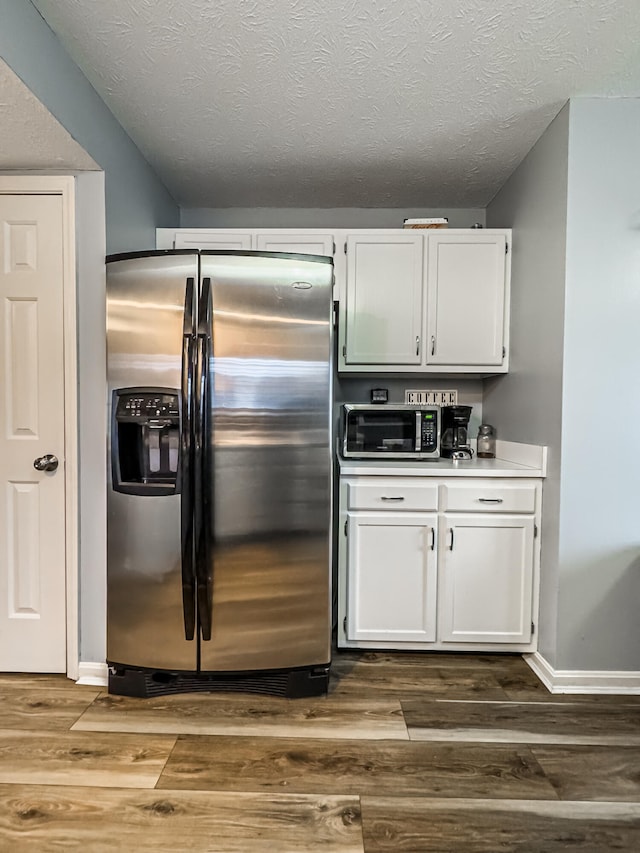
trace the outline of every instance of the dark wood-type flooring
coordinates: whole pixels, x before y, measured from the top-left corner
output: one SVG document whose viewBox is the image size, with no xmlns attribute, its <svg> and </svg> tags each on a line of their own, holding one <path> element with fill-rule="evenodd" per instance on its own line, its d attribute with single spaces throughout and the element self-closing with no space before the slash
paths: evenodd
<svg viewBox="0 0 640 853">
<path fill-rule="evenodd" d="M 529 853 L 640 851 L 640 696 L 555 696 L 548 693 L 519 655 L 413 654 L 335 652 L 330 695 L 316 699 L 293 700 L 237 694 L 193 694 L 144 700 L 110 696 L 99 688 L 77 686 L 62 676 L 0 675 L 0 851 L 101 851 L 253 853 Z"/>
</svg>

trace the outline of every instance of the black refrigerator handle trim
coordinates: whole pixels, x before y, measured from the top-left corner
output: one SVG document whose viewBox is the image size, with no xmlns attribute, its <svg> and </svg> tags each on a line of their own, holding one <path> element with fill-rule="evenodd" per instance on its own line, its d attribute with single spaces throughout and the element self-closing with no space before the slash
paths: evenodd
<svg viewBox="0 0 640 853">
<path fill-rule="evenodd" d="M 213 484 L 209 481 L 211 474 L 210 456 L 211 451 L 210 416 L 211 408 L 209 366 L 211 354 L 211 279 L 204 276 L 198 309 L 198 321 L 195 389 L 195 437 L 194 480 L 195 484 L 194 507 L 195 529 L 195 561 L 198 616 L 202 640 L 210 640 L 212 628 L 212 598 L 213 570 L 211 548 L 211 502 L 210 497 Z"/>
<path fill-rule="evenodd" d="M 180 443 L 181 503 L 181 558 L 183 617 L 186 640 L 193 640 L 195 635 L 196 605 L 194 554 L 193 493 L 193 398 L 192 394 L 195 344 L 194 331 L 194 308 L 195 278 L 188 277 L 186 283 L 182 346 L 182 363 Z"/>
</svg>

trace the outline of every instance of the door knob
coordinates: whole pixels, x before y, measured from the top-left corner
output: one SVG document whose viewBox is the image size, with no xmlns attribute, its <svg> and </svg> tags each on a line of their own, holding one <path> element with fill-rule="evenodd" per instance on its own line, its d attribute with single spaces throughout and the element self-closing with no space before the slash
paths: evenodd
<svg viewBox="0 0 640 853">
<path fill-rule="evenodd" d="M 59 462 L 57 457 L 52 454 L 47 454 L 35 459 L 33 465 L 36 470 L 41 471 L 53 472 L 57 469 Z"/>
</svg>

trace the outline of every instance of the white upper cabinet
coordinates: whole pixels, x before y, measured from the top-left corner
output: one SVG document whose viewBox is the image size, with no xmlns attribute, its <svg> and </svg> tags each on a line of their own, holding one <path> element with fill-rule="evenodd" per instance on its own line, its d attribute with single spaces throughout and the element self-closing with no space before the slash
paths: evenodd
<svg viewBox="0 0 640 853">
<path fill-rule="evenodd" d="M 502 365 L 504 341 L 506 238 L 504 233 L 494 234 L 470 231 L 467 235 L 440 233 L 428 235 L 427 279 L 428 287 L 426 363 L 432 365 L 451 365 L 468 367 Z"/>
<path fill-rule="evenodd" d="M 196 249 L 229 250 L 252 250 L 252 233 L 248 231 L 234 231 L 223 229 L 198 229 L 191 231 L 180 230 L 176 231 L 173 248 L 180 249 L 185 248 Z"/>
<path fill-rule="evenodd" d="M 506 374 L 509 364 L 510 255 L 511 231 L 507 229 L 356 229 L 201 229 L 157 229 L 157 249 L 188 248 L 270 251 L 334 257 L 335 297 L 338 303 L 338 371 L 342 373 Z"/>
<path fill-rule="evenodd" d="M 339 372 L 448 373 L 502 373 L 508 370 L 508 324 L 510 275 L 509 230 L 437 230 L 429 231 L 380 231 L 348 235 L 346 243 L 346 267 L 340 300 L 339 361 Z M 415 264 L 420 257 L 423 261 L 419 270 Z"/>
<path fill-rule="evenodd" d="M 333 257 L 334 252 L 334 240 L 332 234 L 318 234 L 314 232 L 286 233 L 281 232 L 259 231 L 256 235 L 254 248 L 261 251 L 308 254 Z"/>
<path fill-rule="evenodd" d="M 346 239 L 346 275 L 345 338 L 342 350 L 344 364 L 351 366 L 377 366 L 381 364 L 398 366 L 419 365 L 421 361 L 423 290 L 423 236 L 409 232 L 386 235 L 380 232 L 362 235 L 348 235 Z"/>
<path fill-rule="evenodd" d="M 195 249 L 246 250 L 309 254 L 327 256 L 333 256 L 335 248 L 334 238 L 331 233 L 320 232 L 310 229 L 306 230 L 274 229 L 157 229 L 157 249 L 176 249 L 191 248 Z"/>
</svg>

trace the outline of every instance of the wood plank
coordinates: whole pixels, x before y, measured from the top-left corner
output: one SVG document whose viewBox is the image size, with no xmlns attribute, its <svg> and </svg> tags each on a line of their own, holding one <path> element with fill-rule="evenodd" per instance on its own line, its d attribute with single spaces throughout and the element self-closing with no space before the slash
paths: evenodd
<svg viewBox="0 0 640 853">
<path fill-rule="evenodd" d="M 397 652 L 393 651 L 366 651 L 355 649 L 334 649 L 332 657 L 332 668 L 336 667 L 338 671 L 347 670 L 357 664 L 366 666 L 369 670 L 419 666 L 424 669 L 437 668 L 449 671 L 462 670 L 481 671 L 506 674 L 510 673 L 519 674 L 533 673 L 519 653 L 504 654 L 500 653 L 487 654 L 473 653 L 424 651 Z"/>
<path fill-rule="evenodd" d="M 99 689 L 85 690 L 70 690 L 66 688 L 24 688 L 12 687 L 7 689 L 3 687 L 0 691 L 0 729 L 11 729 L 68 730 L 99 694 Z"/>
<path fill-rule="evenodd" d="M 138 853 L 206 853 L 249 853 L 363 853 L 359 801 L 354 797 L 155 791 L 141 791 L 109 789 L 57 788 L 34 786 L 0 785 L 0 837 L 4 849 L 30 853 L 79 850 L 94 853 L 115 853 L 134 850 Z"/>
<path fill-rule="evenodd" d="M 624 705 L 613 705 L 600 706 L 593 703 L 574 704 L 463 702 L 443 700 L 427 701 L 409 699 L 401 702 L 411 740 L 445 740 L 524 743 L 640 745 L 640 715 L 635 707 Z"/>
<path fill-rule="evenodd" d="M 331 695 L 351 695 L 363 697 L 379 696 L 403 698 L 414 698 L 419 695 L 428 698 L 475 699 L 506 701 L 508 697 L 495 675 L 485 668 L 480 668 L 477 673 L 471 669 L 456 667 L 452 668 L 404 664 L 397 667 L 391 662 L 372 666 L 367 662 L 350 662 L 348 666 L 341 662 L 332 664 L 330 691 Z"/>
<path fill-rule="evenodd" d="M 561 799 L 576 800 L 630 802 L 640 802 L 640 747 L 588 746 L 550 746 L 540 747 L 536 746 L 531 749 Z"/>
<path fill-rule="evenodd" d="M 82 685 L 62 674 L 16 673 L 0 673 L 0 690 L 11 689 L 15 688 L 20 690 L 35 689 L 39 690 L 52 688 L 58 690 L 62 689 L 80 694 L 88 692 L 95 693 L 99 692 L 101 688 L 90 685 Z"/>
<path fill-rule="evenodd" d="M 327 697 L 293 700 L 271 697 L 228 694 L 187 694 L 147 699 L 139 699 L 101 694 L 74 725 L 73 730 L 191 734 L 220 734 L 244 736 L 270 736 L 314 738 L 391 739 L 409 740 L 400 704 L 397 700 L 366 700 L 349 697 Z"/>
<path fill-rule="evenodd" d="M 573 704 L 578 703 L 617 704 L 625 704 L 634 706 L 640 711 L 640 695 L 624 694 L 552 694 L 525 663 L 525 670 L 521 672 L 514 670 L 510 673 L 499 671 L 495 673 L 496 680 L 509 700 L 518 701 L 536 701 L 549 702 L 554 704 L 563 703 Z"/>
<path fill-rule="evenodd" d="M 151 788 L 155 785 L 175 743 L 175 737 L 162 736 L 120 735 L 116 738 L 103 734 L 90 734 L 71 732 L 48 733 L 9 731 L 0 731 L 0 782 L 19 783 Z"/>
<path fill-rule="evenodd" d="M 398 741 L 315 740 L 275 738 L 180 736 L 158 783 L 157 788 L 232 791 L 362 794 L 417 796 L 473 796 L 523 798 L 556 798 L 555 792 L 528 748 L 499 745 L 485 746 L 454 744 L 407 743 Z"/>
<path fill-rule="evenodd" d="M 365 853 L 510 853 L 560 853 L 570 849 L 586 853 L 603 853 L 614 850 L 634 852 L 640 849 L 640 806 L 633 804 L 591 803 L 470 799 L 453 800 L 439 799 L 362 797 L 362 819 Z"/>
<path fill-rule="evenodd" d="M 617 694 L 552 694 L 519 654 L 489 654 L 479 655 L 451 652 L 364 652 L 360 650 L 338 650 L 333 653 L 331 692 L 370 695 L 372 686 L 378 692 L 400 696 L 423 693 L 437 698 L 530 701 L 549 702 L 555 704 L 569 703 L 628 704 L 640 707 L 640 695 Z"/>
</svg>

